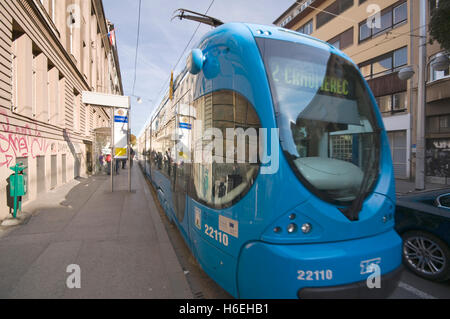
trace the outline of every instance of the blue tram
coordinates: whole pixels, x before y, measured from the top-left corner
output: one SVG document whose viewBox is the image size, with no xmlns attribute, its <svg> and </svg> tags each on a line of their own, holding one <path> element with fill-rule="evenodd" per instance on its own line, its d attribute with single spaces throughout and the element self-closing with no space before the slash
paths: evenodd
<svg viewBox="0 0 450 319">
<path fill-rule="evenodd" d="M 189 56 L 185 70 L 179 75 L 140 135 L 140 163 L 155 188 L 160 202 L 170 220 L 176 224 L 192 252 L 205 272 L 234 297 L 245 298 L 386 297 L 394 290 L 399 280 L 401 260 L 401 240 L 394 230 L 395 188 L 391 156 L 382 120 L 372 93 L 354 63 L 344 54 L 327 43 L 299 33 L 276 27 L 238 23 L 229 23 L 216 28 L 205 35 Z"/>
</svg>

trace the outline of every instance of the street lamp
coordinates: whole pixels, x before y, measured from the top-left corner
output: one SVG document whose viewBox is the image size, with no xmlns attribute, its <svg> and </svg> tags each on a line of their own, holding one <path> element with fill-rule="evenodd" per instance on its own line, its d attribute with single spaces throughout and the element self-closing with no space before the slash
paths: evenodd
<svg viewBox="0 0 450 319">
<path fill-rule="evenodd" d="M 398 72 L 398 76 L 400 80 L 408 80 L 412 78 L 414 76 L 415 72 L 413 66 L 408 66 L 403 68 Z"/>
<path fill-rule="evenodd" d="M 441 52 L 437 54 L 436 54 L 435 58 L 431 61 L 432 64 L 434 69 L 438 71 L 444 71 L 448 69 L 450 65 L 450 60 L 448 55 L 442 52 Z"/>
<path fill-rule="evenodd" d="M 153 100 L 145 99 L 139 96 L 137 96 L 133 95 L 131 96 L 135 98 L 137 103 L 140 104 L 141 104 L 145 101 L 146 102 L 151 102 L 149 103 L 153 102 Z"/>
<path fill-rule="evenodd" d="M 448 55 L 441 52 L 441 53 L 436 54 L 436 55 L 432 60 L 427 63 L 427 67 L 428 69 L 428 65 L 432 64 L 434 70 L 439 71 L 444 71 L 448 69 L 450 65 L 450 60 Z M 413 66 L 408 66 L 401 68 L 398 73 L 398 78 L 401 80 L 409 80 L 413 77 L 415 73 L 414 68 Z"/>
</svg>

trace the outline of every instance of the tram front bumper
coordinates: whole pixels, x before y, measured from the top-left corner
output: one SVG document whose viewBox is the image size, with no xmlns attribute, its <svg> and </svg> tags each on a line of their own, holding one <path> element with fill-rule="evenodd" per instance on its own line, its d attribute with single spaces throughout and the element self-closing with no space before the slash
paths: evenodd
<svg viewBox="0 0 450 319">
<path fill-rule="evenodd" d="M 400 280 L 403 268 L 402 265 L 395 270 L 387 274 L 380 276 L 379 289 L 375 286 L 369 288 L 367 281 L 363 281 L 346 285 L 330 287 L 321 287 L 303 288 L 298 291 L 298 298 L 303 299 L 380 299 L 388 297 L 397 287 Z"/>
<path fill-rule="evenodd" d="M 281 298 L 285 299 L 306 298 L 384 298 L 389 296 L 396 287 L 400 277 L 401 259 L 401 240 L 395 231 L 391 231 L 371 237 L 345 241 L 328 243 L 286 245 L 257 242 L 248 243 L 243 249 L 240 256 L 238 270 L 238 289 L 240 298 Z"/>
</svg>

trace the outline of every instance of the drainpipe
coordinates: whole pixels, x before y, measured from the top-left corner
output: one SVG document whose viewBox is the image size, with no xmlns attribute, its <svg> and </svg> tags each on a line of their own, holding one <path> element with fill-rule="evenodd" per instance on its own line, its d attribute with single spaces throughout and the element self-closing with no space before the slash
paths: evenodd
<svg viewBox="0 0 450 319">
<path fill-rule="evenodd" d="M 425 78 L 427 64 L 426 61 L 427 39 L 426 12 L 426 7 L 427 1 L 419 1 L 420 4 L 419 9 L 420 16 L 419 23 L 420 29 L 419 36 L 420 34 L 419 47 L 419 67 L 418 90 L 417 121 L 417 129 L 416 142 L 417 146 L 416 155 L 416 166 L 415 187 L 417 190 L 421 190 L 425 189 L 425 115 L 426 93 L 426 76 Z"/>
<path fill-rule="evenodd" d="M 409 137 L 409 158 L 408 177 L 410 181 L 412 178 L 412 165 L 413 153 L 411 145 L 413 144 L 412 137 L 412 130 L 414 126 L 413 122 L 414 118 L 414 91 L 413 93 L 414 83 L 412 79 L 409 83 L 409 112 L 410 116 Z M 413 0 L 409 1 L 410 15 L 410 31 L 413 35 L 414 23 L 414 11 Z M 410 61 L 409 65 L 414 65 L 414 37 L 410 36 Z"/>
</svg>

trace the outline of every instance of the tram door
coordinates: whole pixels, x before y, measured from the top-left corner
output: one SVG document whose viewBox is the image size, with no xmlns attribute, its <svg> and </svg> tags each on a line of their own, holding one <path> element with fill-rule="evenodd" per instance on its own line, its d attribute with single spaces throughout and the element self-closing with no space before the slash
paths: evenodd
<svg viewBox="0 0 450 319">
<path fill-rule="evenodd" d="M 172 165 L 172 173 L 173 197 L 174 205 L 176 216 L 179 222 L 182 223 L 184 219 L 186 204 L 187 182 L 187 178 L 189 175 L 188 167 L 181 161 L 174 162 Z"/>
<path fill-rule="evenodd" d="M 172 153 L 173 161 L 172 166 L 171 179 L 173 187 L 173 197 L 174 207 L 177 219 L 186 232 L 188 234 L 188 222 L 189 218 L 185 218 L 188 186 L 191 170 L 189 150 L 193 120 L 190 115 L 190 106 L 188 100 L 183 100 L 177 105 L 176 126 L 176 141 Z"/>
</svg>

